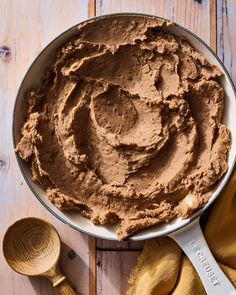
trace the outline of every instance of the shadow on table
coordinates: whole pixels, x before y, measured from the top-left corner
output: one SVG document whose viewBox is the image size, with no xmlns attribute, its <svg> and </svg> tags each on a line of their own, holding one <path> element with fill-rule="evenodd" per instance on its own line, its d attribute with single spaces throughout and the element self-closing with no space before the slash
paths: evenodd
<svg viewBox="0 0 236 295">
<path fill-rule="evenodd" d="M 82 295 L 82 285 L 86 280 L 85 275 L 89 273 L 89 268 L 77 253 L 63 242 L 62 241 L 62 245 L 60 261 L 60 267 L 62 272 L 68 279 L 75 291 L 77 295 Z M 46 278 L 38 277 L 28 277 L 35 291 L 35 294 L 46 295 L 54 295 L 59 294 L 55 287 L 55 290 L 50 282 Z M 87 281 L 88 284 L 88 278 Z"/>
</svg>

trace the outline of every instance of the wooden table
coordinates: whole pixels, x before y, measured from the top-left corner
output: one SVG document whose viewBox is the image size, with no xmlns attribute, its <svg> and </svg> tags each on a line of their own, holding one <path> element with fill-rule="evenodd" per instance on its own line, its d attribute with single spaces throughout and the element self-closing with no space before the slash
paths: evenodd
<svg viewBox="0 0 236 295">
<path fill-rule="evenodd" d="M 115 12 L 143 12 L 165 17 L 175 21 L 185 26 L 194 32 L 209 44 L 216 51 L 227 67 L 232 77 L 236 80 L 236 59 L 236 4 L 236 0 L 96 0 L 0 0 L 0 203 L 0 236 L 1 244 L 3 235 L 9 225 L 19 218 L 27 216 L 35 216 L 43 218 L 53 223 L 60 233 L 63 243 L 63 250 L 61 263 L 65 273 L 70 279 L 78 294 L 105 294 L 112 295 L 125 294 L 129 272 L 142 248 L 142 243 L 136 243 L 124 242 L 120 243 L 108 242 L 89 237 L 74 230 L 65 225 L 47 212 L 32 194 L 26 184 L 18 168 L 13 150 L 11 133 L 13 104 L 20 82 L 28 67 L 40 51 L 47 43 L 64 30 L 89 17 Z M 57 294 L 46 280 L 39 278 L 28 278 L 15 273 L 9 268 L 0 251 L 0 295 Z"/>
</svg>

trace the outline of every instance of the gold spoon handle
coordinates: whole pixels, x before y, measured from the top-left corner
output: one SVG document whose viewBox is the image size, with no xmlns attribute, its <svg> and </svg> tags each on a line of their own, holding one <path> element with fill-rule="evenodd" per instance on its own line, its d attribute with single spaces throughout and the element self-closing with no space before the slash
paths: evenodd
<svg viewBox="0 0 236 295">
<path fill-rule="evenodd" d="M 61 295 L 76 295 L 76 293 L 72 287 L 71 286 L 69 282 L 66 278 L 61 272 L 60 267 L 57 265 L 56 265 L 50 269 L 50 276 L 48 273 L 48 278 L 52 283 L 54 288 L 55 287 L 56 287 Z"/>
<path fill-rule="evenodd" d="M 60 294 L 63 295 L 76 295 L 75 291 L 73 289 L 67 280 L 66 279 L 64 280 L 59 284 L 56 286 L 58 289 Z"/>
</svg>

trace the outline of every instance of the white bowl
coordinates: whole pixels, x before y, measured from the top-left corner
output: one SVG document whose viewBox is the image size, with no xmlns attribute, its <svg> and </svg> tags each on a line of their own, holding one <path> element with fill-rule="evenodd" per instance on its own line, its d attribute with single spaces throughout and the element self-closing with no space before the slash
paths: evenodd
<svg viewBox="0 0 236 295">
<path fill-rule="evenodd" d="M 182 219 L 176 218 L 170 222 L 156 225 L 140 231 L 132 235 L 128 240 L 142 240 L 156 237 L 168 234 L 184 226 L 202 214 L 213 202 L 218 196 L 228 180 L 233 170 L 236 158 L 236 92 L 232 81 L 228 73 L 223 64 L 220 60 L 207 44 L 194 34 L 181 26 L 176 24 L 173 26 L 165 28 L 166 32 L 186 37 L 192 46 L 198 51 L 211 63 L 216 65 L 224 72 L 224 76 L 220 79 L 225 91 L 225 109 L 224 122 L 231 132 L 232 145 L 229 153 L 228 162 L 229 167 L 227 172 L 219 183 L 207 204 L 194 215 L 190 218 L 186 219 Z M 63 33 L 57 37 L 46 46 L 31 65 L 24 78 L 18 92 L 15 104 L 13 116 L 13 136 L 14 148 L 21 137 L 21 129 L 24 123 L 24 117 L 26 106 L 25 94 L 28 90 L 36 87 L 40 85 L 43 76 L 46 68 L 54 62 L 56 50 L 60 47 L 78 31 L 76 25 Z M 39 185 L 32 181 L 31 172 L 27 163 L 22 160 L 16 152 L 17 160 L 22 173 L 30 189 L 42 204 L 53 214 L 62 221 L 75 229 L 96 237 L 112 240 L 118 240 L 115 231 L 117 226 L 108 226 L 94 225 L 90 220 L 83 217 L 77 212 L 71 212 L 61 211 L 48 201 L 46 193 Z M 152 17 L 158 17 L 150 15 L 130 13 L 122 13 L 118 14 L 113 14 L 93 18 L 97 20 L 109 17 L 126 15 Z M 85 21 L 79 24 L 87 22 Z"/>
</svg>

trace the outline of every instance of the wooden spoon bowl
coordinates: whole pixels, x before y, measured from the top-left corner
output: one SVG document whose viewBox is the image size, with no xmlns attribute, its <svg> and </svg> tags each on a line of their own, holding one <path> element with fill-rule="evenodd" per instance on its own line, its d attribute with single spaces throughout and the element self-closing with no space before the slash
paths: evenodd
<svg viewBox="0 0 236 295">
<path fill-rule="evenodd" d="M 48 278 L 52 283 L 54 287 L 58 287 L 61 294 L 75 295 L 74 291 L 60 271 L 58 264 L 61 250 L 61 243 L 59 235 L 55 228 L 49 223 L 38 218 L 30 217 L 31 218 L 26 218 L 16 221 L 13 225 L 8 228 L 3 240 L 3 251 L 6 261 L 13 270 L 19 273 L 30 276 L 35 276 L 39 275 Z"/>
</svg>

